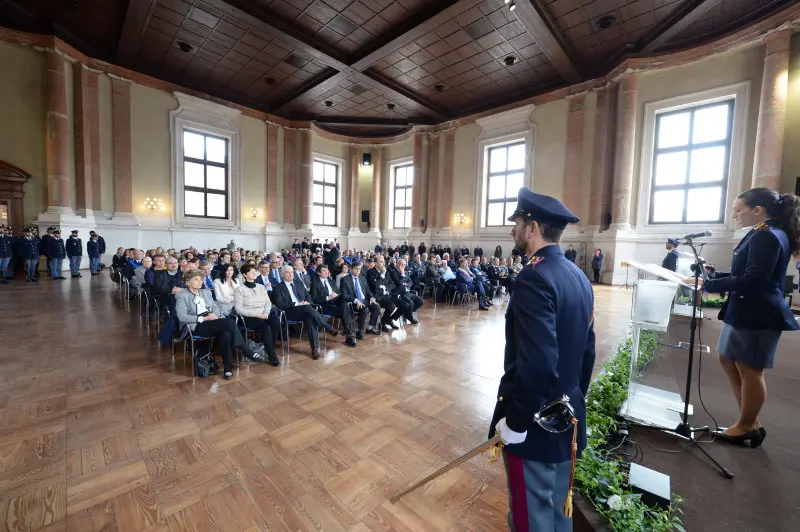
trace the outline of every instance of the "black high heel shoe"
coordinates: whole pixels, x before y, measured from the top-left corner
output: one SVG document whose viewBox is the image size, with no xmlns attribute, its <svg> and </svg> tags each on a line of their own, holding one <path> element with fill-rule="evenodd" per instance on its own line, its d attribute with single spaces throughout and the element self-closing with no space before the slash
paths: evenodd
<svg viewBox="0 0 800 532">
<path fill-rule="evenodd" d="M 726 434 L 721 430 L 714 431 L 713 433 L 719 440 L 727 443 L 745 446 L 745 447 L 756 448 L 760 447 L 764 438 L 760 429 L 757 429 L 741 435 L 733 436 Z M 763 434 L 767 434 L 765 430 Z"/>
<path fill-rule="evenodd" d="M 760 426 L 757 430 L 761 433 L 761 439 L 762 445 L 765 438 L 766 438 L 767 432 L 764 426 Z M 722 432 L 728 428 L 726 427 L 717 427 L 717 431 L 711 431 L 715 433 L 719 432 Z"/>
</svg>

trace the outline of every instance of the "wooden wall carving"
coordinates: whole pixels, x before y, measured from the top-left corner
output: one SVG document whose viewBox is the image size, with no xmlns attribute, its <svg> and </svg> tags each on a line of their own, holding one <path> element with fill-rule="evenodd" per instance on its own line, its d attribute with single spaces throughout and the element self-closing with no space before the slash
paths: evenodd
<svg viewBox="0 0 800 532">
<path fill-rule="evenodd" d="M 25 192 L 23 187 L 31 175 L 23 170 L 7 162 L 0 160 L 0 202 L 7 203 L 9 207 L 9 224 L 13 229 L 15 233 L 21 233 L 23 228 L 24 220 L 24 213 L 23 200 Z"/>
</svg>

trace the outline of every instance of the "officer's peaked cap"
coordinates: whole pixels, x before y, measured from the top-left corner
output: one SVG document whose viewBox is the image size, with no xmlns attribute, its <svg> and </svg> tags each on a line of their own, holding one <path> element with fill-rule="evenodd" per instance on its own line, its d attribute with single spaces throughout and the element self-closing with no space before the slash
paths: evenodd
<svg viewBox="0 0 800 532">
<path fill-rule="evenodd" d="M 560 201 L 555 198 L 549 196 L 536 193 L 525 187 L 523 187 L 519 190 L 517 208 L 508 219 L 508 221 L 514 221 L 517 216 L 521 216 L 533 221 L 536 221 L 559 229 L 563 229 L 569 224 L 573 224 L 579 222 L 579 218 L 573 213 Z"/>
</svg>

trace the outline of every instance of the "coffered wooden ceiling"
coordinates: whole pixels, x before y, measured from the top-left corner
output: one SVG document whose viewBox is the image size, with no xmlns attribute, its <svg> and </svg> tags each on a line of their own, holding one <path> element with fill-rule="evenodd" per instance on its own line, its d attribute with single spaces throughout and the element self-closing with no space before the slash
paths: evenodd
<svg viewBox="0 0 800 532">
<path fill-rule="evenodd" d="M 792 4 L 795 0 L 515 0 L 508 4 L 503 0 L 0 0 L 0 24 L 23 30 L 55 34 L 88 55 L 247 106 L 289 118 L 310 119 L 335 127 L 360 124 L 362 131 L 389 130 L 416 123 L 436 123 L 511 102 L 606 73 L 628 56 L 652 54 L 695 46 L 753 22 Z"/>
</svg>

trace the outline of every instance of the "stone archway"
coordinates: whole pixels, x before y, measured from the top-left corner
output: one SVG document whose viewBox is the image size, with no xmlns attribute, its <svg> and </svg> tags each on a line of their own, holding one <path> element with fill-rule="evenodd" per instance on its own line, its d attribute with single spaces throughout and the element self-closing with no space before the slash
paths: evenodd
<svg viewBox="0 0 800 532">
<path fill-rule="evenodd" d="M 13 228 L 15 233 L 21 233 L 23 228 L 24 219 L 24 209 L 23 205 L 24 191 L 24 185 L 31 176 L 30 174 L 19 168 L 7 162 L 0 160 L 0 204 L 6 207 L 8 215 L 8 224 Z"/>
</svg>

